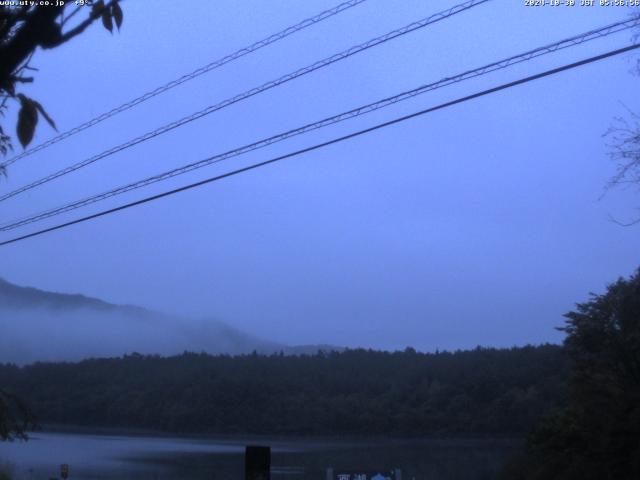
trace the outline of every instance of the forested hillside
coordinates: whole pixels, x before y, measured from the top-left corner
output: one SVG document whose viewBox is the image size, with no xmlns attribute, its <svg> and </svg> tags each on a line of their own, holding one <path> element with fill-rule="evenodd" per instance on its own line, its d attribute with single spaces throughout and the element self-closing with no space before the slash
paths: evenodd
<svg viewBox="0 0 640 480">
<path fill-rule="evenodd" d="M 558 345 L 506 349 L 477 349 L 469 351 L 422 354 L 411 349 L 394 353 L 358 350 L 297 356 L 271 355 L 217 356 L 189 353 L 172 357 L 131 355 L 120 358 L 87 360 L 77 363 L 40 363 L 22 367 L 6 364 L 0 366 L 0 383 L 28 400 L 40 423 L 146 428 L 174 432 L 357 435 L 361 434 L 408 436 L 437 435 L 498 435 L 517 436 L 525 434 L 539 417 L 563 403 L 567 367 L 563 350 Z"/>
</svg>

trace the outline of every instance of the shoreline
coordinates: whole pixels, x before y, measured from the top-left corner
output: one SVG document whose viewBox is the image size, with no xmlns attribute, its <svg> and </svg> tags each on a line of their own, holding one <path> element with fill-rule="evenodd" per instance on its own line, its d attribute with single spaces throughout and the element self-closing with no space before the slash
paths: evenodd
<svg viewBox="0 0 640 480">
<path fill-rule="evenodd" d="M 232 444 L 265 441 L 280 443 L 302 442 L 308 445 L 323 442 L 338 445 L 342 444 L 349 445 L 383 445 L 422 444 L 436 446 L 448 446 L 449 444 L 475 446 L 518 446 L 524 443 L 525 437 L 492 435 L 478 436 L 469 435 L 447 436 L 399 437 L 389 437 L 377 435 L 343 435 L 339 436 L 325 435 L 305 435 L 295 434 L 291 435 L 275 434 L 235 433 L 235 434 L 172 432 L 157 430 L 133 428 L 56 424 L 43 424 L 41 429 L 29 432 L 30 436 L 40 433 L 55 434 L 105 436 L 136 438 L 157 438 L 208 441 L 215 441 Z"/>
</svg>

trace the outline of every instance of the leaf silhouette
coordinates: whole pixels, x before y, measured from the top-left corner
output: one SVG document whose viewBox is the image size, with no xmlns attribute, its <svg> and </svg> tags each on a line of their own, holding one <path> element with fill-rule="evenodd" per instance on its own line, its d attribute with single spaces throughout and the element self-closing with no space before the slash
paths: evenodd
<svg viewBox="0 0 640 480">
<path fill-rule="evenodd" d="M 117 2 L 112 5 L 112 16 L 115 21 L 115 22 L 118 29 L 119 31 L 123 21 L 123 13 L 121 8 L 118 2 Z"/>
<path fill-rule="evenodd" d="M 113 24 L 111 16 L 111 14 L 106 8 L 102 13 L 102 22 L 104 26 L 107 30 L 112 33 L 113 31 Z"/>
<path fill-rule="evenodd" d="M 57 131 L 57 128 L 55 123 L 53 120 L 44 109 L 40 103 L 36 101 L 31 99 L 31 101 L 34 105 L 40 114 L 44 117 L 47 122 L 53 129 Z"/>
<path fill-rule="evenodd" d="M 101 12 L 104 7 L 104 1 L 102 0 L 98 0 L 97 2 L 93 3 L 91 11 L 91 15 L 96 18 Z"/>
<path fill-rule="evenodd" d="M 18 95 L 21 105 L 21 107 L 18 115 L 17 132 L 17 136 L 24 149 L 30 142 L 33 138 L 38 119 L 38 112 L 37 108 L 29 98 L 21 94 Z"/>
</svg>

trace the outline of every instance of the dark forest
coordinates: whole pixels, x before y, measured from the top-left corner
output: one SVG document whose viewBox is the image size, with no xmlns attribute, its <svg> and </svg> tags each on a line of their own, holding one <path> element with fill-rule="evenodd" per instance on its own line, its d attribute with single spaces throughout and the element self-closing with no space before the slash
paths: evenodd
<svg viewBox="0 0 640 480">
<path fill-rule="evenodd" d="M 425 354 L 410 349 L 393 353 L 359 350 L 296 356 L 275 355 L 215 356 L 191 353 L 165 358 L 133 354 L 121 358 L 88 360 L 77 363 L 40 363 L 22 367 L 4 365 L 0 367 L 0 383 L 26 398 L 40 423 L 138 428 L 185 433 L 225 433 L 425 436 L 430 435 L 490 435 L 521 436 L 529 430 L 537 418 L 559 406 L 563 401 L 567 367 L 561 346 L 545 346 L 504 349 L 478 348 L 474 350 Z"/>
</svg>

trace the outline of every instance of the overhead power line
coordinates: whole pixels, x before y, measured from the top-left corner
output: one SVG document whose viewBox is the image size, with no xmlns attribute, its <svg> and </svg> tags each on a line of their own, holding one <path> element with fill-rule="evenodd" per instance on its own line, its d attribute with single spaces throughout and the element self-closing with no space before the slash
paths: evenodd
<svg viewBox="0 0 640 480">
<path fill-rule="evenodd" d="M 6 167 L 18 161 L 102 122 L 107 119 L 132 108 L 150 99 L 168 91 L 180 85 L 247 55 L 279 41 L 300 31 L 358 5 L 367 0 L 349 0 L 294 25 L 212 62 L 165 84 L 147 92 L 136 98 L 58 135 L 13 157 L 0 165 L 0 167 Z"/>
<path fill-rule="evenodd" d="M 517 86 L 573 69 L 640 48 L 640 44 L 635 44 L 612 51 L 526 77 L 447 102 L 364 129 L 327 141 L 283 155 L 183 186 L 93 214 L 1 242 L 0 246 L 3 246 L 91 220 L 189 190 L 274 163 L 351 139 L 439 110 L 446 108 Z"/>
<path fill-rule="evenodd" d="M 222 109 L 310 73 L 374 47 L 448 18 L 479 5 L 486 3 L 491 0 L 470 0 L 375 38 L 285 75 L 206 108 L 149 132 L 143 135 L 53 173 L 17 189 L 0 196 L 0 201 L 3 201 L 80 169 L 119 152 L 149 140 Z"/>
<path fill-rule="evenodd" d="M 490 73 L 554 52 L 635 27 L 640 24 L 640 17 L 615 23 L 571 37 L 471 70 L 430 83 L 408 91 L 326 118 L 213 156 L 158 174 L 79 200 L 5 224 L 0 226 L 0 231 L 8 231 L 58 215 L 137 189 L 216 163 L 277 143 L 283 140 L 369 113 L 394 104 L 437 89 Z"/>
</svg>

